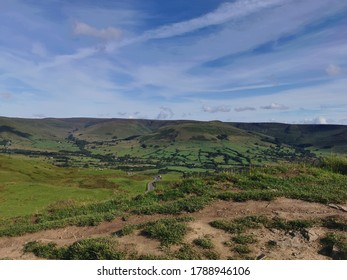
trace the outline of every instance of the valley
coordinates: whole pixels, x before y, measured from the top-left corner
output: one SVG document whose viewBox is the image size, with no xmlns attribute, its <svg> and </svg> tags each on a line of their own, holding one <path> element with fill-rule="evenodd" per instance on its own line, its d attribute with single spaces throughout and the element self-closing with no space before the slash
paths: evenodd
<svg viewBox="0 0 347 280">
<path fill-rule="evenodd" d="M 5 259 L 259 259 L 347 259 L 347 127 L 342 125 L 302 125 L 270 123 L 225 123 L 217 121 L 206 122 L 76 118 L 68 119 L 22 119 L 1 117 L 0 122 L 0 258 Z"/>
</svg>

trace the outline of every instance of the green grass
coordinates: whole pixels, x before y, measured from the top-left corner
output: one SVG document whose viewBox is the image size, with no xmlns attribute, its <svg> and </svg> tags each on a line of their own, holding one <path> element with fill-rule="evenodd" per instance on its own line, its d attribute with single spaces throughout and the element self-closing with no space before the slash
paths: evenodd
<svg viewBox="0 0 347 280">
<path fill-rule="evenodd" d="M 202 237 L 200 238 L 195 239 L 194 238 L 193 243 L 196 245 L 204 249 L 212 249 L 214 246 L 212 240 L 208 237 Z"/>
<path fill-rule="evenodd" d="M 41 159 L 36 159 L 20 156 L 0 156 L 0 217 L 13 217 L 33 214 L 41 212 L 46 208 L 55 203 L 74 200 L 78 204 L 82 204 L 106 200 L 110 199 L 119 195 L 126 196 L 134 196 L 144 192 L 146 188 L 146 183 L 151 180 L 151 176 L 138 174 L 129 175 L 125 172 L 104 169 L 102 170 L 93 169 L 59 168 L 52 165 Z"/>
<path fill-rule="evenodd" d="M 253 229 L 258 228 L 267 223 L 268 223 L 268 218 L 264 216 L 245 216 L 247 217 L 237 218 L 231 221 L 225 220 L 217 220 L 210 222 L 210 225 L 215 228 L 224 230 L 224 231 L 229 233 L 238 234 L 242 233 L 248 229 Z"/>
<path fill-rule="evenodd" d="M 259 215 L 261 216 L 247 216 L 230 220 L 217 220 L 210 222 L 211 226 L 225 231 L 232 234 L 236 234 L 232 239 L 233 242 L 242 245 L 254 243 L 257 241 L 250 235 L 243 234 L 248 230 L 253 229 L 257 229 L 263 227 L 271 229 L 275 228 L 281 230 L 288 232 L 293 231 L 301 233 L 305 237 L 307 237 L 307 228 L 317 225 L 327 226 L 325 227 L 331 226 L 331 223 L 327 224 L 327 220 L 289 220 L 281 219 L 277 217 L 271 218 L 271 219 L 265 216 Z M 337 227 L 341 227 L 341 224 L 337 224 Z M 343 223 L 343 227 L 345 226 Z"/>
<path fill-rule="evenodd" d="M 271 223 L 271 227 L 274 228 L 283 230 L 288 231 L 301 231 L 311 227 L 315 224 L 317 223 L 317 221 L 311 220 L 287 220 L 278 218 L 274 218 Z"/>
<path fill-rule="evenodd" d="M 23 249 L 24 253 L 32 253 L 36 256 L 41 258 L 50 259 L 60 259 L 64 258 L 65 250 L 63 249 L 58 248 L 56 244 L 54 243 L 43 244 L 36 241 L 34 241 L 26 243 Z"/>
<path fill-rule="evenodd" d="M 194 176 L 176 181 L 179 177 L 178 173 L 163 175 L 163 180 L 158 183 L 158 187 L 154 192 L 145 193 L 145 184 L 147 179 L 151 180 L 154 174 L 149 171 L 145 172 L 126 172 L 103 168 L 59 168 L 51 165 L 42 159 L 17 156 L 0 156 L 0 214 L 0 235 L 18 235 L 45 229 L 63 227 L 69 225 L 95 225 L 104 220 L 108 221 L 117 216 L 165 214 L 175 215 L 199 211 L 219 199 L 232 200 L 239 202 L 250 200 L 271 200 L 281 196 L 323 203 L 342 203 L 347 201 L 347 181 L 345 175 L 334 172 L 323 166 L 318 167 L 307 164 L 285 164 L 262 167 L 253 167 L 247 170 L 224 172 L 210 176 Z M 248 217 L 243 220 L 230 222 L 226 221 L 216 221 L 216 225 L 233 233 L 242 233 L 247 227 L 265 224 L 261 217 Z M 278 221 L 276 226 L 293 230 L 301 225 Z M 327 221 L 326 224 L 333 228 L 345 228 L 345 224 L 340 221 Z"/>
<path fill-rule="evenodd" d="M 52 243 L 44 244 L 35 241 L 27 243 L 24 247 L 23 251 L 26 253 L 30 252 L 41 258 L 52 259 L 75 260 L 114 260 L 125 259 L 126 252 L 118 250 L 116 241 L 110 238 L 91 238 L 78 241 L 69 246 L 63 247 L 58 248 L 56 244 Z"/>
<path fill-rule="evenodd" d="M 75 187 L 71 187 L 57 186 L 45 184 L 27 184 L 23 183 L 4 187 L 1 192 L 0 217 L 13 217 L 42 212 L 46 208 L 55 203 L 59 202 L 63 202 L 67 200 L 73 200 L 77 202 L 83 203 L 95 201 L 105 200 L 111 196 L 112 196 L 112 192 L 104 189 L 82 189 Z"/>
<path fill-rule="evenodd" d="M 236 201 L 245 201 L 250 199 L 259 200 L 271 200 L 277 197 L 284 196 L 289 198 L 300 199 L 313 202 L 328 203 L 344 203 L 347 199 L 347 181 L 344 175 L 335 173 L 325 169 L 302 164 L 283 164 L 277 166 L 259 167 L 248 170 L 238 174 L 233 174 L 230 179 L 234 185 L 241 189 L 242 193 L 233 193 L 227 192 L 219 194 L 219 198 L 228 200 L 232 199 Z"/>
<path fill-rule="evenodd" d="M 251 249 L 246 245 L 235 245 L 233 249 L 233 251 L 234 251 L 241 255 L 245 255 L 250 253 L 251 251 Z"/>
<path fill-rule="evenodd" d="M 62 150 L 69 151 L 77 151 L 79 150 L 78 147 L 74 146 L 70 143 L 64 140 L 61 141 L 59 140 L 39 139 L 35 139 L 32 145 L 33 148 L 39 149 L 45 151 L 58 151 Z"/>
<path fill-rule="evenodd" d="M 239 235 L 232 237 L 232 241 L 236 243 L 237 244 L 239 244 L 243 245 L 256 243 L 258 241 L 251 235 L 247 235 L 239 234 Z"/>
<path fill-rule="evenodd" d="M 191 245 L 189 244 L 184 244 L 173 254 L 173 258 L 181 260 L 199 260 L 203 259 L 202 255 Z"/>
<path fill-rule="evenodd" d="M 333 172 L 339 173 L 342 174 L 347 175 L 347 157 L 337 156 L 327 156 L 322 159 L 321 164 L 323 167 Z"/>
<path fill-rule="evenodd" d="M 146 178 L 140 179 L 130 177 L 128 178 L 119 178 L 111 179 L 111 181 L 116 183 L 119 187 L 120 185 L 120 190 L 122 190 L 129 193 L 136 194 L 140 194 L 144 193 L 145 190 L 146 192 L 148 182 L 151 181 L 151 178 L 147 176 Z"/>
<path fill-rule="evenodd" d="M 121 237 L 132 234 L 135 230 L 136 228 L 137 230 L 137 226 L 132 224 L 128 224 L 126 225 L 120 230 L 115 233 L 115 236 Z"/>
<path fill-rule="evenodd" d="M 183 239 L 188 230 L 187 225 L 183 223 L 179 222 L 175 219 L 163 219 L 153 222 L 147 223 L 142 232 L 143 235 L 151 238 L 159 240 L 163 246 L 167 246 L 180 243 Z"/>
</svg>

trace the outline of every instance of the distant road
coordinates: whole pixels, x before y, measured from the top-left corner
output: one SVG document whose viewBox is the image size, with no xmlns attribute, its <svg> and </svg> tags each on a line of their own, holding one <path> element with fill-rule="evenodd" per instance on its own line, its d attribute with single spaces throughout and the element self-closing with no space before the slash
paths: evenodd
<svg viewBox="0 0 347 280">
<path fill-rule="evenodd" d="M 153 181 L 150 181 L 147 185 L 147 192 L 150 191 L 156 190 L 155 189 L 155 182 L 160 181 L 162 179 L 161 176 L 156 176 Z"/>
</svg>

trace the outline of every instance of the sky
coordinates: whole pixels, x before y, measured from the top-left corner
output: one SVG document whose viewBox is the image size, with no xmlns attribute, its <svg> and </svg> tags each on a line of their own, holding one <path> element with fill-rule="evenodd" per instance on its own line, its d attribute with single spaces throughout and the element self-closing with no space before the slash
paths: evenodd
<svg viewBox="0 0 347 280">
<path fill-rule="evenodd" d="M 49 117 L 73 117 L 169 119 L 214 120 L 233 122 L 267 122 L 333 124 L 347 124 L 347 1 L 339 0 L 145 0 L 0 0 L 0 115 L 10 117 L 40 118 Z"/>
</svg>

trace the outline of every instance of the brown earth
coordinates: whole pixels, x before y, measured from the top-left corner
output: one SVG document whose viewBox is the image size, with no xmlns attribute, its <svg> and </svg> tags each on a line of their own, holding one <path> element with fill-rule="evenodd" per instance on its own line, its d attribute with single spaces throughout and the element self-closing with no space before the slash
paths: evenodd
<svg viewBox="0 0 347 280">
<path fill-rule="evenodd" d="M 237 202 L 227 201 L 218 201 L 198 212 L 190 214 L 195 220 L 188 224 L 190 229 L 183 242 L 191 244 L 194 239 L 208 235 L 214 244 L 214 251 L 219 254 L 221 259 L 226 259 L 232 257 L 237 257 L 230 247 L 227 247 L 224 243 L 230 240 L 232 235 L 210 226 L 209 222 L 219 219 L 232 219 L 249 215 L 266 215 L 270 217 L 277 217 L 290 220 L 295 219 L 305 219 L 324 218 L 335 216 L 347 221 L 347 212 L 325 205 L 284 198 L 280 198 L 270 202 L 258 201 Z M 78 240 L 91 237 L 109 236 L 122 228 L 127 224 L 137 224 L 162 218 L 168 216 L 158 215 L 150 216 L 130 216 L 128 220 L 124 221 L 119 217 L 110 222 L 104 222 L 97 226 L 91 227 L 80 227 L 72 226 L 60 229 L 42 231 L 17 237 L 0 237 L 0 258 L 21 259 L 37 259 L 33 254 L 23 254 L 23 245 L 30 241 L 53 242 L 61 246 L 71 244 Z M 282 259 L 286 260 L 293 259 L 328 259 L 328 257 L 318 254 L 321 247 L 319 241 L 330 230 L 320 227 L 313 227 L 308 230 L 309 240 L 298 233 L 287 233 L 280 230 L 263 228 L 250 230 L 245 234 L 250 234 L 258 241 L 254 244 L 249 245 L 252 251 L 249 255 L 253 258 L 272 259 Z M 139 254 L 147 254 L 158 255 L 162 254 L 159 242 L 142 236 L 137 232 L 131 235 L 119 238 L 120 243 L 126 248 Z M 272 242 L 277 245 L 269 248 L 268 241 Z"/>
</svg>

